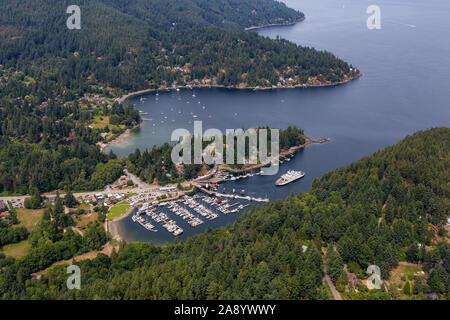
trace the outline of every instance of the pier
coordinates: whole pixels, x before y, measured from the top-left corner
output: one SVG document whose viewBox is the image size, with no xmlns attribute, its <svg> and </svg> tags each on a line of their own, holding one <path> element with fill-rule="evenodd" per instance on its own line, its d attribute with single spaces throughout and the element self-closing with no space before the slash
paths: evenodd
<svg viewBox="0 0 450 320">
<path fill-rule="evenodd" d="M 256 198 L 248 196 L 244 196 L 232 194 L 224 194 L 217 192 L 205 189 L 205 188 L 197 186 L 198 189 L 203 192 L 209 195 L 212 195 L 217 197 L 228 198 L 239 199 L 251 201 L 268 203 L 269 201 L 269 199 L 263 198 Z"/>
</svg>

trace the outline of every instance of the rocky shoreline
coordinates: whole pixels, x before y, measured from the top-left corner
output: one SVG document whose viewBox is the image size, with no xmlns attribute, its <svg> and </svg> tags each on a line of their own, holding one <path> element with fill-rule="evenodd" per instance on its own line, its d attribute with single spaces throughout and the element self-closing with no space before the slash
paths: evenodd
<svg viewBox="0 0 450 320">
<path fill-rule="evenodd" d="M 315 139 L 305 136 L 306 140 L 304 144 L 297 146 L 292 147 L 288 150 L 284 150 L 280 152 L 279 158 L 278 160 L 284 159 L 295 154 L 295 153 L 309 145 L 316 144 L 320 144 L 327 143 L 331 141 L 329 138 Z M 241 169 L 232 168 L 227 165 L 220 166 L 220 169 L 229 172 L 238 174 L 261 168 L 266 166 L 270 164 L 272 160 L 265 163 L 260 163 L 241 168 Z"/>
<path fill-rule="evenodd" d="M 151 88 L 129 93 L 121 97 L 116 99 L 115 101 L 121 104 L 125 102 L 129 98 L 142 95 L 148 93 L 160 91 L 170 91 L 180 89 L 192 89 L 215 88 L 219 88 L 241 90 L 249 90 L 260 91 L 271 90 L 284 89 L 307 88 L 332 87 L 348 83 L 361 77 L 363 73 L 359 72 L 357 75 L 349 77 L 346 79 L 338 82 L 315 84 L 307 84 L 287 85 L 271 87 L 247 86 L 237 86 L 215 85 L 203 85 L 203 84 L 168 87 L 163 86 L 156 88 Z"/>
</svg>

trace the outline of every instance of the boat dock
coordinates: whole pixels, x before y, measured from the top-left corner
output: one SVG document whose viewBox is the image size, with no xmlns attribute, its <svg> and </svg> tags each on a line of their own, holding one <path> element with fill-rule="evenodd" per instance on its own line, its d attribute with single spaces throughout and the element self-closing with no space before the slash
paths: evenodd
<svg viewBox="0 0 450 320">
<path fill-rule="evenodd" d="M 234 194 L 225 194 L 214 191 L 208 190 L 202 187 L 197 186 L 198 189 L 203 192 L 211 196 L 221 197 L 226 198 L 240 199 L 245 200 L 258 202 L 262 202 L 266 203 L 269 202 L 269 199 L 265 198 L 258 198 L 247 196 L 238 195 Z"/>
</svg>

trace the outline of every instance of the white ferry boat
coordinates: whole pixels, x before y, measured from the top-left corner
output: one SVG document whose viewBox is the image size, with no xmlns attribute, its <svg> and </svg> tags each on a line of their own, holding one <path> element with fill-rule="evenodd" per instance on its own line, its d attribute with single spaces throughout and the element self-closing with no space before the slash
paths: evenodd
<svg viewBox="0 0 450 320">
<path fill-rule="evenodd" d="M 286 174 L 282 175 L 280 179 L 278 179 L 275 183 L 276 186 L 283 186 L 288 184 L 292 182 L 302 178 L 306 175 L 305 172 L 301 171 L 297 171 L 289 170 Z"/>
</svg>

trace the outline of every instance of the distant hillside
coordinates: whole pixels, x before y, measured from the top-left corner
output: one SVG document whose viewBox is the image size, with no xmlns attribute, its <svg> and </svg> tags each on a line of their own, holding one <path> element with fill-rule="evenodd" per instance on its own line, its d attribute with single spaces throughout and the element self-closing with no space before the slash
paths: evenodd
<svg viewBox="0 0 450 320">
<path fill-rule="evenodd" d="M 268 40 L 236 29 L 268 23 L 289 23 L 304 16 L 300 13 L 272 0 L 257 1 L 253 0 L 239 1 L 227 0 L 215 1 L 193 0 L 171 1 L 153 0 L 149 1 L 89 0 L 78 0 L 82 13 L 82 29 L 73 31 L 66 28 L 66 8 L 72 2 L 65 0 L 37 0 L 24 2 L 19 0 L 0 0 L 0 64 L 5 68 L 23 70 L 40 84 L 46 83 L 46 90 L 34 90 L 33 95 L 38 94 L 41 101 L 52 95 L 58 95 L 69 87 L 76 95 L 89 90 L 88 80 L 128 91 L 164 85 L 171 86 L 174 82 L 180 84 L 191 84 L 196 80 L 209 84 L 239 86 L 255 86 L 270 87 L 279 83 L 281 79 L 293 79 L 289 84 L 324 83 L 330 84 L 353 78 L 358 71 L 351 71 L 349 65 L 331 54 L 300 47 L 287 41 Z M 180 53 L 180 47 L 188 49 Z"/>
<path fill-rule="evenodd" d="M 226 27 L 243 29 L 248 27 L 272 24 L 285 24 L 294 22 L 304 18 L 304 14 L 288 7 L 283 3 L 271 0 L 179 0 L 175 1 L 159 0 L 101 0 L 102 2 L 115 8 L 123 12 L 137 17 L 147 22 L 154 27 L 166 29 L 177 30 L 192 27 L 202 27 L 209 26 Z"/>
</svg>

